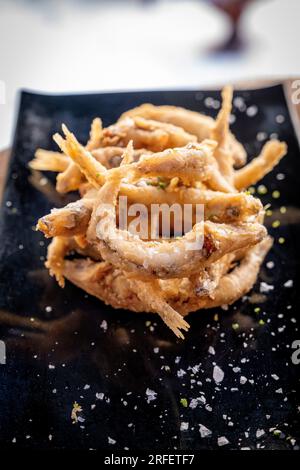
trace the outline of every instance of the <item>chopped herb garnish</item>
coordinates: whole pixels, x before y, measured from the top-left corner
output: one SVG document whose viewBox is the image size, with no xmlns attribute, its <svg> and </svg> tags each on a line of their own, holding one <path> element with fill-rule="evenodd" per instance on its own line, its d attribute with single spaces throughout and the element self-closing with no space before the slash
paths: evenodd
<svg viewBox="0 0 300 470">
<path fill-rule="evenodd" d="M 274 228 L 278 228 L 280 225 L 280 221 L 279 220 L 275 220 L 274 222 L 273 220 L 272 227 Z"/>
<path fill-rule="evenodd" d="M 232 324 L 232 328 L 235 330 L 239 329 L 240 326 L 237 322 Z"/>
<path fill-rule="evenodd" d="M 182 405 L 182 406 L 186 408 L 188 406 L 188 402 L 186 398 L 182 398 L 181 397 L 180 402 Z"/>
</svg>

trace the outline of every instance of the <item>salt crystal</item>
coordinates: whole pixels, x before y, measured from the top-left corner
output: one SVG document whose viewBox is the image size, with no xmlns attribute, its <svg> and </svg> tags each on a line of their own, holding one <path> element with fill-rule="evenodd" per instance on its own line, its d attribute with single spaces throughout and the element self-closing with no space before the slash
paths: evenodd
<svg viewBox="0 0 300 470">
<path fill-rule="evenodd" d="M 260 292 L 263 293 L 267 293 L 273 290 L 274 290 L 274 286 L 266 283 L 267 282 L 261 282 L 260 285 Z"/>
<path fill-rule="evenodd" d="M 222 436 L 218 438 L 218 446 L 223 446 L 229 444 L 229 443 L 228 439 L 224 436 Z"/>
<path fill-rule="evenodd" d="M 184 431 L 188 430 L 189 426 L 189 423 L 187 422 L 181 422 L 180 425 L 180 431 Z"/>
<path fill-rule="evenodd" d="M 279 379 L 278 375 L 274 374 L 271 375 L 272 379 L 276 380 L 280 380 Z"/>
<path fill-rule="evenodd" d="M 212 433 L 212 431 L 205 426 L 201 424 L 199 424 L 199 430 L 201 437 L 201 438 L 205 438 L 211 435 Z"/>
<path fill-rule="evenodd" d="M 265 434 L 265 431 L 262 429 L 257 429 L 256 434 L 256 438 L 259 438 Z"/>
<path fill-rule="evenodd" d="M 258 141 L 262 141 L 266 139 L 267 139 L 267 134 L 264 132 L 258 132 L 256 137 Z"/>
<path fill-rule="evenodd" d="M 249 107 L 248 107 L 246 111 L 246 113 L 249 117 L 253 117 L 257 114 L 258 110 L 257 106 L 253 105 Z"/>
<path fill-rule="evenodd" d="M 198 405 L 198 399 L 193 399 L 195 398 L 191 399 L 189 406 L 191 409 L 195 409 Z"/>
<path fill-rule="evenodd" d="M 181 369 L 177 371 L 177 375 L 179 378 L 184 376 L 186 373 L 183 369 Z"/>
<path fill-rule="evenodd" d="M 154 391 L 148 388 L 146 390 L 147 403 L 149 403 L 157 398 L 157 392 Z"/>
<path fill-rule="evenodd" d="M 223 381 L 224 377 L 224 373 L 222 369 L 218 366 L 216 366 L 218 365 L 214 366 L 213 375 L 213 377 L 216 383 L 221 383 Z"/>
<path fill-rule="evenodd" d="M 107 329 L 108 325 L 107 326 L 107 321 L 105 320 L 103 320 L 100 325 L 100 329 L 101 327 L 106 333 Z"/>
<path fill-rule="evenodd" d="M 275 121 L 280 124 L 281 124 L 285 121 L 285 117 L 282 115 L 280 114 L 275 117 Z"/>
</svg>

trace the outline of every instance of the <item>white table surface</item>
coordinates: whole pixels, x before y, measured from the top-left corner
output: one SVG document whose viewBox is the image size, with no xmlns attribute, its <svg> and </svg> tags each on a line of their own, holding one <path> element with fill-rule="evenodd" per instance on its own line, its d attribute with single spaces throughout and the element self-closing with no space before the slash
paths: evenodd
<svg viewBox="0 0 300 470">
<path fill-rule="evenodd" d="M 206 52 L 211 45 L 221 41 L 228 30 L 228 23 L 223 15 L 203 1 L 161 1 L 145 7 L 134 1 L 104 2 L 71 0 L 55 1 L 0 0 L 0 149 L 10 144 L 14 123 L 17 93 L 20 88 L 51 92 L 94 91 L 130 89 L 181 88 L 199 88 L 213 84 L 252 78 L 300 75 L 299 45 L 300 41 L 300 0 L 259 0 L 251 5 L 244 18 L 245 35 L 251 39 L 251 47 L 240 57 L 231 56 L 215 58 L 209 57 Z"/>
</svg>

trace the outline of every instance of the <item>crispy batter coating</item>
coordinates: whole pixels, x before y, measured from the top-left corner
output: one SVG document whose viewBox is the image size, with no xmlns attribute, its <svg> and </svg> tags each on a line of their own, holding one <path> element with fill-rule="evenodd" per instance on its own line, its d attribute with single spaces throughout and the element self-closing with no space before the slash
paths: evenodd
<svg viewBox="0 0 300 470">
<path fill-rule="evenodd" d="M 157 121 L 145 119 L 138 116 L 133 118 L 128 117 L 109 127 L 103 130 L 103 135 L 102 146 L 118 146 L 125 147 L 131 139 L 133 141 L 136 149 L 144 148 L 156 152 L 158 152 L 168 148 L 179 147 L 191 142 L 196 142 L 196 138 L 193 134 L 188 133 L 181 128 L 168 123 L 164 123 Z"/>
<path fill-rule="evenodd" d="M 239 190 L 246 188 L 260 180 L 276 166 L 284 155 L 287 153 L 287 146 L 284 142 L 280 142 L 277 140 L 271 140 L 265 144 L 260 154 L 244 167 L 240 169 L 235 172 L 234 181 L 236 188 Z"/>
<path fill-rule="evenodd" d="M 201 142 L 205 139 L 214 139 L 216 123 L 213 118 L 200 113 L 179 107 L 165 105 L 157 106 L 147 103 L 145 103 L 122 114 L 119 121 L 123 121 L 127 117 L 133 118 L 139 116 L 151 120 L 159 121 L 172 124 L 176 126 L 180 127 L 189 133 L 197 137 L 198 142 Z M 245 164 L 247 156 L 244 147 L 237 140 L 233 134 L 228 129 L 228 143 L 235 165 L 239 167 Z M 222 95 L 223 100 L 221 114 L 229 120 L 230 111 L 232 95 L 230 86 L 224 88 Z"/>
<path fill-rule="evenodd" d="M 133 271 L 146 277 L 155 277 L 162 278 L 183 277 L 194 273 L 200 268 L 212 263 L 220 258 L 225 254 L 258 243 L 266 234 L 266 230 L 261 224 L 253 223 L 234 225 L 218 224 L 208 221 L 194 225 L 193 229 L 178 239 L 158 242 L 152 241 L 146 242 L 128 231 L 118 229 L 116 225 L 116 214 L 115 207 L 120 185 L 120 178 L 114 178 L 107 182 L 99 192 L 94 208 L 87 234 L 87 239 L 97 247 L 104 259 L 114 264 L 118 263 L 125 271 Z"/>
<path fill-rule="evenodd" d="M 83 180 L 83 175 L 78 165 L 74 161 L 70 161 L 68 167 L 61 173 L 57 177 L 57 181 L 56 188 L 59 193 L 66 193 L 72 191 L 77 190 Z M 93 121 L 91 126 L 90 137 L 86 145 L 86 150 L 91 151 L 99 147 L 101 143 L 102 137 L 102 122 L 100 118 L 95 118 Z"/>
<path fill-rule="evenodd" d="M 176 107 L 145 104 L 123 114 L 116 123 L 103 130 L 99 117 L 93 121 L 89 140 L 85 146 L 81 145 L 65 125 L 61 126 L 65 137 L 55 133 L 54 139 L 63 153 L 38 150 L 29 166 L 35 170 L 58 172 L 57 190 L 62 193 L 79 190 L 81 198 L 40 218 L 36 227 L 52 240 L 49 246 L 46 266 L 62 288 L 66 279 L 115 308 L 126 308 L 136 312 L 156 312 L 179 339 L 190 326 L 182 317 L 193 311 L 230 304 L 236 301 L 251 289 L 257 278 L 261 264 L 273 243 L 263 224 L 264 212 L 260 200 L 240 190 L 255 183 L 273 168 L 287 152 L 286 144 L 275 140 L 268 142 L 256 158 L 238 171 L 234 167 L 246 164 L 246 155 L 243 147 L 230 132 L 229 124 L 232 102 L 232 87 L 228 86 L 222 91 L 222 106 L 215 120 L 196 112 Z M 178 234 L 174 219 L 170 220 L 171 231 L 167 238 L 161 226 L 162 216 L 156 221 L 154 237 L 151 224 L 146 236 L 133 233 L 131 228 L 120 227 L 119 206 L 126 195 L 128 206 L 142 203 L 148 212 L 143 219 L 152 223 L 151 209 L 153 204 L 171 207 L 177 204 L 182 210 L 187 204 L 193 206 L 189 214 L 193 226 L 186 229 L 186 216 L 183 210 L 179 221 L 185 232 Z M 196 207 L 199 203 L 204 206 L 204 218 L 199 223 Z M 82 258 L 67 259 L 70 253 L 78 253 Z M 134 220 L 132 214 L 127 213 L 128 221 Z"/>
<path fill-rule="evenodd" d="M 165 151 L 147 156 L 142 156 L 139 161 L 127 170 L 133 172 L 137 175 L 146 177 L 159 176 L 170 178 L 179 177 L 184 184 L 189 185 L 193 182 L 200 181 L 204 182 L 210 187 L 218 191 L 231 192 L 235 191 L 234 187 L 228 183 L 219 170 L 214 155 L 214 151 L 216 148 L 216 141 L 205 140 L 200 144 L 189 144 L 184 147 L 165 150 Z"/>
<path fill-rule="evenodd" d="M 215 125 L 211 132 L 211 138 L 217 142 L 217 146 L 215 150 L 214 155 L 218 163 L 219 169 L 222 175 L 231 183 L 233 182 L 233 177 L 234 171 L 233 167 L 234 163 L 234 159 L 232 153 L 229 143 L 229 120 L 231 112 L 232 106 L 232 100 L 233 90 L 231 86 L 226 86 L 222 92 L 223 103 L 220 111 L 217 116 Z"/>
<path fill-rule="evenodd" d="M 193 223 L 195 223 L 195 204 L 204 205 L 204 219 L 215 222 L 232 223 L 244 222 L 250 218 L 255 217 L 264 209 L 259 199 L 245 193 L 225 193 L 208 190 L 203 190 L 195 188 L 182 188 L 178 191 L 174 192 L 167 192 L 150 186 L 142 187 L 123 184 L 120 189 L 120 195 L 127 195 L 129 204 L 134 203 L 143 203 L 149 206 L 152 204 L 167 204 L 171 206 L 178 201 L 184 208 L 184 204 L 189 204 L 193 205 Z M 42 231 L 47 238 L 58 236 L 70 236 L 82 234 L 86 234 L 91 216 L 95 198 L 97 193 L 89 191 L 83 198 L 62 208 L 54 209 L 49 214 L 44 216 L 38 221 L 37 228 Z"/>
</svg>

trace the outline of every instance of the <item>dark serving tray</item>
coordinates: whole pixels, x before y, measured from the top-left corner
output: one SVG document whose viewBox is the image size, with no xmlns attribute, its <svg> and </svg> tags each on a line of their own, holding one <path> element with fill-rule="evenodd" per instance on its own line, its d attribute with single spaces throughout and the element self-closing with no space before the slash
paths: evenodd
<svg viewBox="0 0 300 470">
<path fill-rule="evenodd" d="M 298 314 L 300 307 L 299 297 L 300 212 L 299 189 L 300 160 L 298 144 L 281 86 L 257 90 L 236 92 L 233 130 L 246 147 L 251 157 L 257 154 L 265 140 L 275 134 L 288 143 L 289 153 L 274 171 L 263 180 L 268 192 L 262 198 L 264 204 L 271 204 L 273 215 L 265 218 L 275 242 L 252 293 L 226 310 L 217 309 L 195 313 L 188 317 L 191 328 L 184 341 L 177 340 L 158 317 L 114 310 L 68 283 L 62 291 L 43 266 L 47 243 L 42 235 L 34 230 L 37 219 L 55 206 L 65 205 L 67 199 L 56 195 L 53 184 L 55 175 L 31 175 L 27 165 L 37 147 L 56 149 L 51 137 L 64 121 L 82 141 L 86 140 L 92 118 L 100 114 L 105 125 L 113 122 L 123 111 L 140 103 L 173 104 L 215 115 L 219 92 L 172 91 L 51 96 L 22 92 L 10 167 L 1 209 L 0 232 L 0 338 L 6 345 L 6 364 L 0 364 L 0 448 L 99 449 L 113 452 L 127 450 L 144 450 L 159 451 L 250 448 L 283 449 L 298 448 L 300 436 L 299 415 L 299 386 L 300 366 L 292 363 L 293 341 L 300 339 Z M 72 425 L 71 412 L 75 401 L 82 407 L 79 421 Z M 225 374 L 219 385 L 214 381 L 213 371 L 216 364 Z M 262 281 L 274 287 L 269 293 L 260 293 Z M 272 221 L 281 221 L 280 227 L 272 228 Z M 203 425 L 211 431 L 205 438 Z M 229 443 L 221 447 L 225 437 Z"/>
</svg>

